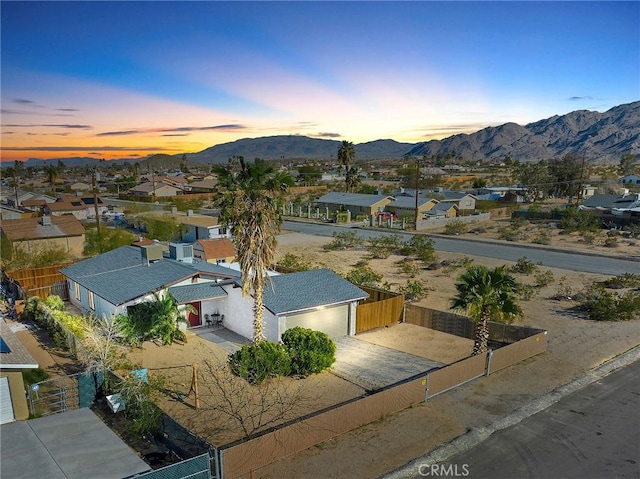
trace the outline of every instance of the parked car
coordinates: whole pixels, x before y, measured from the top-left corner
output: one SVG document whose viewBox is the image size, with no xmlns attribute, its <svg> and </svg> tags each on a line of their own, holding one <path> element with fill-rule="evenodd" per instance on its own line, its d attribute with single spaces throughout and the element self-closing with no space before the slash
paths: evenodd
<svg viewBox="0 0 640 479">
<path fill-rule="evenodd" d="M 382 211 L 383 212 L 378 212 L 376 213 L 376 217 L 380 217 L 383 220 L 397 219 L 397 215 L 394 213 L 390 212 L 386 212 Z"/>
</svg>

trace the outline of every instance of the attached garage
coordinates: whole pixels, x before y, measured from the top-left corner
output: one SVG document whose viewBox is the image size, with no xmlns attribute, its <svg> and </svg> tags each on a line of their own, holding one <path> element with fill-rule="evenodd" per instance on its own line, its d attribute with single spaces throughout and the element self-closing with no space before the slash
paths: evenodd
<svg viewBox="0 0 640 479">
<path fill-rule="evenodd" d="M 12 401 L 10 391 L 8 377 L 0 377 L 0 424 L 3 424 L 11 422 L 15 420 Z"/>
<path fill-rule="evenodd" d="M 294 314 L 286 316 L 286 329 L 297 327 L 301 327 L 324 332 L 332 338 L 338 338 L 349 334 L 349 305 L 347 304 L 308 312 L 304 313 Z"/>
<path fill-rule="evenodd" d="M 356 307 L 358 302 L 369 297 L 367 293 L 330 270 L 326 268 L 272 276 L 264 292 L 265 318 L 274 318 L 273 324 L 277 324 L 277 329 L 264 328 L 269 341 L 279 341 L 285 330 L 298 326 L 326 333 L 333 339 L 355 333 Z"/>
</svg>

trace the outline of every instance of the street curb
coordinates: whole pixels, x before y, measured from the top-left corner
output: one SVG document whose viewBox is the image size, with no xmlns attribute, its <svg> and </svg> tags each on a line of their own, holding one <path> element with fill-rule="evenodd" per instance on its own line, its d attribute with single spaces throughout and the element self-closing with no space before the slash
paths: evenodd
<svg viewBox="0 0 640 479">
<path fill-rule="evenodd" d="M 428 464 L 438 464 L 481 443 L 495 432 L 517 424 L 523 420 L 547 408 L 556 403 L 566 396 L 583 388 L 599 380 L 614 371 L 630 364 L 640 359 L 640 345 L 635 347 L 620 355 L 587 372 L 584 376 L 563 385 L 521 407 L 512 413 L 495 421 L 488 427 L 475 428 L 449 442 L 389 473 L 380 477 L 384 479 L 401 479 L 418 477 L 418 466 Z"/>
</svg>

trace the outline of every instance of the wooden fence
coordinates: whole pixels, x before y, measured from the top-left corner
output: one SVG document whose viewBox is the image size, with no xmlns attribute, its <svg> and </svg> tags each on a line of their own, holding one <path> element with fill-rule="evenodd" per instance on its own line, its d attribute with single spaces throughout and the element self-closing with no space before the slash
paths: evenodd
<svg viewBox="0 0 640 479">
<path fill-rule="evenodd" d="M 24 293 L 29 296 L 35 296 L 45 298 L 52 294 L 57 294 L 64 300 L 68 300 L 68 293 L 66 285 L 66 278 L 58 271 L 61 269 L 73 263 L 65 263 L 51 266 L 6 271 L 5 274 L 10 280 L 18 284 Z"/>
<path fill-rule="evenodd" d="M 442 393 L 485 375 L 486 371 L 487 353 L 484 353 L 464 359 L 437 370 L 431 372 L 427 375 L 425 401 L 438 394 Z"/>
<path fill-rule="evenodd" d="M 345 403 L 337 407 L 267 433 L 247 441 L 220 448 L 225 479 L 231 479 L 248 474 L 258 468 L 354 429 L 377 420 L 385 416 L 424 401 L 425 376 L 421 376 L 368 396 Z"/>
<path fill-rule="evenodd" d="M 402 320 L 404 309 L 405 298 L 403 294 L 395 293 L 375 288 L 369 288 L 360 286 L 358 287 L 369 294 L 369 298 L 364 302 L 356 307 L 356 334 L 373 329 L 396 323 Z"/>
</svg>

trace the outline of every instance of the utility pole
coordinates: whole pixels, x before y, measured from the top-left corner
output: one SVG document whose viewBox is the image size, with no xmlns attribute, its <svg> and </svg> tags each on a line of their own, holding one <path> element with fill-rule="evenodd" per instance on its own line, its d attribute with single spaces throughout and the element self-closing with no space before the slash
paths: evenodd
<svg viewBox="0 0 640 479">
<path fill-rule="evenodd" d="M 99 216 L 99 211 L 97 194 L 96 179 L 96 168 L 95 166 L 93 170 L 92 181 L 93 199 L 94 203 L 94 207 L 96 219 L 96 227 L 99 234 L 100 223 Z"/>
<path fill-rule="evenodd" d="M 417 231 L 418 229 L 419 211 L 418 207 L 419 203 L 418 199 L 419 195 L 419 190 L 420 168 L 420 164 L 419 159 L 416 159 L 416 169 L 415 192 L 415 212 L 414 216 L 415 224 L 415 230 Z"/>
</svg>

